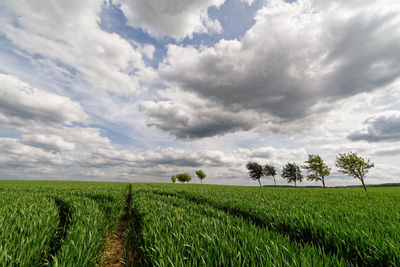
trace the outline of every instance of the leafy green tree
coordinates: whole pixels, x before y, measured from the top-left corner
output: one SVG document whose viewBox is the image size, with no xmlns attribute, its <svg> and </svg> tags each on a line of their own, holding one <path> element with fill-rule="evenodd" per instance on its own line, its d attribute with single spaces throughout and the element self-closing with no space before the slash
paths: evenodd
<svg viewBox="0 0 400 267">
<path fill-rule="evenodd" d="M 307 180 L 316 181 L 322 181 L 323 187 L 326 188 L 324 178 L 330 174 L 330 170 L 332 169 L 327 166 L 319 155 L 315 155 L 309 154 L 308 156 L 308 160 L 304 163 L 307 164 L 302 167 L 306 170 L 307 170 Z"/>
<path fill-rule="evenodd" d="M 206 177 L 206 175 L 202 170 L 198 170 L 197 172 L 196 170 L 196 174 L 201 181 L 201 185 L 202 184 L 202 180 Z"/>
<path fill-rule="evenodd" d="M 295 187 L 297 187 L 297 181 L 302 182 L 303 178 L 303 176 L 299 167 L 294 163 L 288 163 L 283 167 L 282 172 L 282 176 L 283 178 L 288 180 L 289 184 L 290 183 L 294 181 L 295 183 Z"/>
<path fill-rule="evenodd" d="M 188 182 L 191 180 L 191 176 L 189 174 L 185 173 L 179 173 L 181 174 L 177 174 L 176 177 L 177 178 L 179 182 L 183 183 Z"/>
<path fill-rule="evenodd" d="M 174 184 L 176 181 L 176 177 L 175 176 L 171 176 L 171 180 Z"/>
<path fill-rule="evenodd" d="M 260 179 L 263 174 L 263 169 L 261 165 L 256 162 L 248 162 L 246 166 L 246 167 L 249 171 L 249 175 L 253 180 L 257 180 L 259 183 L 259 184 L 261 188 L 261 184 Z"/>
<path fill-rule="evenodd" d="M 367 191 L 367 189 L 364 181 L 365 179 L 365 175 L 369 172 L 370 168 L 374 167 L 374 163 L 370 162 L 370 160 L 365 161 L 362 157 L 358 156 L 357 153 L 350 152 L 348 153 L 339 154 L 339 155 L 336 159 L 335 165 L 339 168 L 339 171 L 343 173 L 351 176 L 360 180 L 361 181 L 365 191 Z"/>
<path fill-rule="evenodd" d="M 263 169 L 263 175 L 267 176 L 271 176 L 273 177 L 275 186 L 276 186 L 276 182 L 275 178 L 276 174 L 276 170 L 274 166 L 272 165 L 266 164 Z"/>
</svg>

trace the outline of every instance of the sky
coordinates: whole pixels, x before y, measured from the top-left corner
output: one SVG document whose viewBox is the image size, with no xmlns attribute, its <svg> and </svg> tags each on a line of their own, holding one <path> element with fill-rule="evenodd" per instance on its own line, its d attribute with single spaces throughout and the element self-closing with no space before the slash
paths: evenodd
<svg viewBox="0 0 400 267">
<path fill-rule="evenodd" d="M 290 161 L 302 166 L 309 154 L 319 154 L 332 169 L 326 180 L 327 186 L 354 185 L 361 182 L 338 172 L 334 164 L 337 154 L 353 151 L 376 164 L 365 179 L 367 184 L 400 182 L 400 2 L 389 0 L 303 0 L 293 1 L 271 0 L 124 0 L 92 1 L 70 0 L 0 0 L 0 179 L 86 180 L 94 181 L 169 182 L 172 175 L 185 172 L 192 175 L 192 183 L 200 183 L 194 172 L 201 168 L 207 176 L 203 183 L 258 186 L 249 177 L 245 166 L 248 161 L 272 164 L 278 169 L 277 184 L 288 184 L 280 176 L 282 167 Z M 265 185 L 273 184 L 272 177 L 262 177 L 261 182 Z M 306 179 L 302 185 L 316 185 Z"/>
</svg>

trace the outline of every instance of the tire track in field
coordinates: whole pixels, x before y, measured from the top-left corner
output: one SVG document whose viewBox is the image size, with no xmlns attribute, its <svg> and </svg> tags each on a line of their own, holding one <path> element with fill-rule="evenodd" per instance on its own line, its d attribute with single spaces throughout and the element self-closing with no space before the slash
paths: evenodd
<svg viewBox="0 0 400 267">
<path fill-rule="evenodd" d="M 67 232 L 70 227 L 71 213 L 71 209 L 68 203 L 58 198 L 54 198 L 54 200 L 58 210 L 59 219 L 58 228 L 55 235 L 54 235 L 50 241 L 48 256 L 46 260 L 49 264 L 49 265 L 52 263 L 55 256 L 61 249 L 62 243 L 65 238 L 66 238 Z"/>
<path fill-rule="evenodd" d="M 102 263 L 98 264 L 101 266 L 110 266 L 114 267 L 121 266 L 134 266 L 138 254 L 133 248 L 130 244 L 130 235 L 129 231 L 132 218 L 131 212 L 132 196 L 132 189 L 130 184 L 129 186 L 126 195 L 125 205 L 116 230 L 108 239 L 105 244 L 105 249 L 103 255 Z"/>
<path fill-rule="evenodd" d="M 338 255 L 347 261 L 350 265 L 365 266 L 394 266 L 390 260 L 397 256 L 393 254 L 383 253 L 379 255 L 369 253 L 371 244 L 359 243 L 343 236 L 332 237 L 332 235 L 321 228 L 314 228 L 300 227 L 296 224 L 285 222 L 278 222 L 273 218 L 261 218 L 248 212 L 241 210 L 240 208 L 221 205 L 205 198 L 200 196 L 195 196 L 182 191 L 176 193 L 145 190 L 141 190 L 144 192 L 167 196 L 172 196 L 185 199 L 196 204 L 208 205 L 218 210 L 220 210 L 232 216 L 241 218 L 251 223 L 260 228 L 267 228 L 271 231 L 288 236 L 293 241 L 299 243 L 306 243 L 323 249 L 325 253 Z M 341 242 L 336 242 L 338 237 Z"/>
</svg>

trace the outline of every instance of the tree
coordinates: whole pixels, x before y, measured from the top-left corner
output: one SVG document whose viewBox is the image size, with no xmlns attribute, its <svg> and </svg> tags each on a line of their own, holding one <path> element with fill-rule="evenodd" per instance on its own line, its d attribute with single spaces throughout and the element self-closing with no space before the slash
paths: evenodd
<svg viewBox="0 0 400 267">
<path fill-rule="evenodd" d="M 370 168 L 374 167 L 374 163 L 370 162 L 370 160 L 365 161 L 362 157 L 358 156 L 357 153 L 350 152 L 348 153 L 339 154 L 339 155 L 336 159 L 335 165 L 339 168 L 339 171 L 343 173 L 354 177 L 355 178 L 359 179 L 361 181 L 365 191 L 367 191 L 367 189 L 364 180 L 365 180 L 365 176 L 369 171 Z"/>
<path fill-rule="evenodd" d="M 297 181 L 302 182 L 303 178 L 303 176 L 299 167 L 294 163 L 288 163 L 283 167 L 282 172 L 282 176 L 285 180 L 286 178 L 290 184 L 292 182 L 294 181 L 295 183 L 296 188 L 297 186 Z"/>
<path fill-rule="evenodd" d="M 276 174 L 276 170 L 274 166 L 272 165 L 266 164 L 263 169 L 263 175 L 267 176 L 271 176 L 273 177 L 275 186 L 276 186 L 276 182 L 275 178 Z"/>
<path fill-rule="evenodd" d="M 249 176 L 254 180 L 258 180 L 260 187 L 261 187 L 260 177 L 263 175 L 263 169 L 261 165 L 255 162 L 248 162 L 248 163 L 246 166 L 246 167 L 249 171 Z"/>
<path fill-rule="evenodd" d="M 330 172 L 331 168 L 330 168 L 324 163 L 322 159 L 319 155 L 315 155 L 309 154 L 308 156 L 308 160 L 304 163 L 307 164 L 302 167 L 307 170 L 307 180 L 318 181 L 322 181 L 323 187 L 326 188 L 325 186 L 325 182 L 324 178 L 330 174 Z"/>
<path fill-rule="evenodd" d="M 171 180 L 174 184 L 176 181 L 176 177 L 175 176 L 171 176 Z"/>
<path fill-rule="evenodd" d="M 191 180 L 191 176 L 189 174 L 185 173 L 179 173 L 181 174 L 177 174 L 176 177 L 177 178 L 179 182 L 183 183 L 184 182 L 189 182 Z"/>
<path fill-rule="evenodd" d="M 196 174 L 201 181 L 201 185 L 202 184 L 202 180 L 206 177 L 206 175 L 202 170 L 198 170 L 197 172 L 196 170 Z"/>
</svg>

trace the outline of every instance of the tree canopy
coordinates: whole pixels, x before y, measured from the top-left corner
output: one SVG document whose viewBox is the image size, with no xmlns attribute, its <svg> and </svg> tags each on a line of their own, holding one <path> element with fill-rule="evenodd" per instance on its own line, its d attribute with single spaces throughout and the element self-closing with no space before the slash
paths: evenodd
<svg viewBox="0 0 400 267">
<path fill-rule="evenodd" d="M 206 175 L 202 170 L 198 170 L 197 172 L 196 170 L 196 174 L 201 181 L 202 184 L 202 180 L 206 177 Z"/>
<path fill-rule="evenodd" d="M 248 162 L 246 166 L 246 167 L 249 171 L 249 175 L 251 179 L 256 180 L 259 182 L 260 188 L 261 186 L 261 184 L 260 179 L 263 174 L 263 167 L 259 164 L 256 162 Z"/>
<path fill-rule="evenodd" d="M 176 177 L 175 176 L 171 176 L 171 180 L 174 184 L 176 181 Z"/>
<path fill-rule="evenodd" d="M 292 182 L 294 181 L 295 183 L 296 188 L 297 186 L 297 181 L 302 182 L 303 178 L 303 176 L 299 167 L 294 163 L 288 163 L 283 167 L 282 172 L 282 176 L 285 180 L 286 178 L 290 184 Z"/>
<path fill-rule="evenodd" d="M 179 173 L 181 174 L 177 174 L 176 177 L 178 180 L 178 181 L 182 183 L 183 182 L 189 182 L 191 180 L 191 176 L 189 174 L 185 173 Z"/>
<path fill-rule="evenodd" d="M 263 175 L 267 176 L 271 176 L 273 177 L 275 186 L 276 186 L 276 182 L 275 178 L 276 174 L 276 168 L 272 165 L 266 164 L 263 168 Z"/>
<path fill-rule="evenodd" d="M 349 153 L 338 154 L 340 155 L 336 158 L 335 166 L 338 167 L 339 171 L 343 173 L 358 179 L 361 181 L 365 191 L 367 191 L 367 189 L 364 180 L 365 180 L 365 176 L 374 165 L 374 163 L 370 162 L 370 160 L 365 161 L 365 159 L 353 152 L 349 152 Z"/>
<path fill-rule="evenodd" d="M 309 154 L 308 159 L 303 167 L 307 172 L 307 180 L 316 181 L 322 181 L 323 186 L 325 189 L 325 180 L 324 178 L 330 174 L 331 169 L 327 166 L 319 155 L 315 155 Z"/>
</svg>

